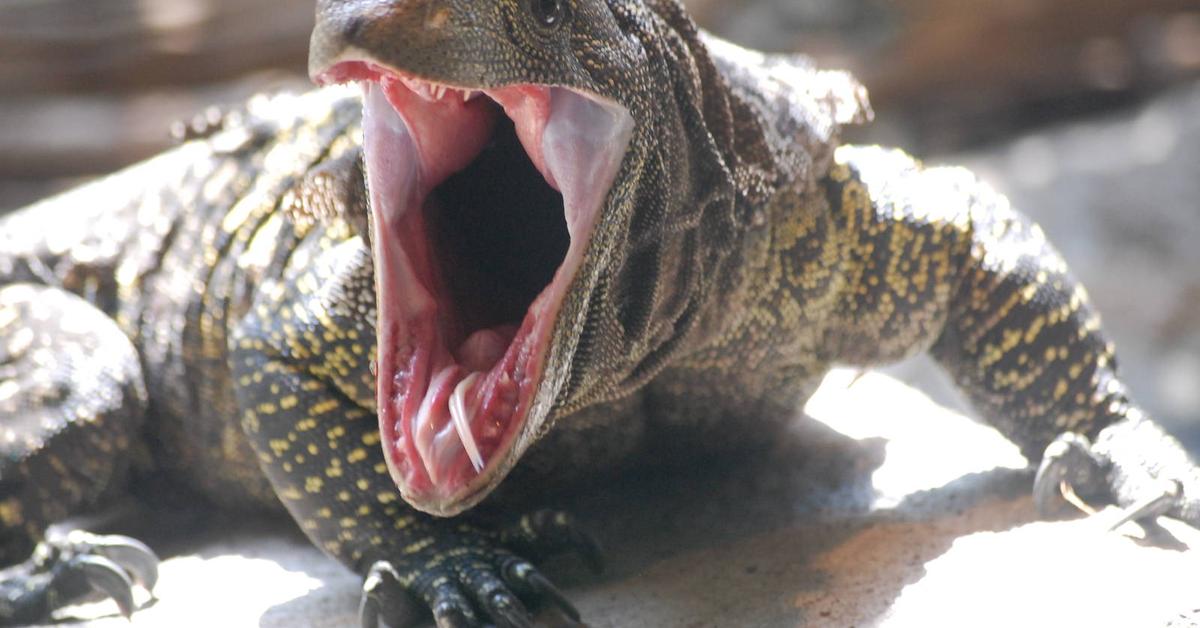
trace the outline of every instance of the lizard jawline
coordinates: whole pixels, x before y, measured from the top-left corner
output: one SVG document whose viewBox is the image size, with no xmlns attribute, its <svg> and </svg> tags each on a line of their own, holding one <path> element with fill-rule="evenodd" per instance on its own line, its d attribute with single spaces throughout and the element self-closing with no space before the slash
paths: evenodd
<svg viewBox="0 0 1200 628">
<path fill-rule="evenodd" d="M 532 428 L 545 416 L 561 379 L 547 382 L 542 373 L 562 302 L 580 266 L 595 223 L 623 157 L 633 127 L 626 109 L 565 88 L 522 85 L 473 92 L 448 89 L 373 68 L 364 85 L 364 143 L 372 222 L 378 310 L 377 333 L 378 356 L 377 397 L 382 444 L 389 471 L 406 501 L 417 509 L 440 516 L 454 515 L 480 501 L 500 482 L 533 439 Z M 503 325 L 473 329 L 463 321 L 448 287 L 454 279 L 439 256 L 434 234 L 438 213 L 436 188 L 476 161 L 496 132 L 500 108 L 512 122 L 512 130 L 534 168 L 560 196 L 569 245 L 550 282 L 529 303 L 518 326 Z"/>
</svg>

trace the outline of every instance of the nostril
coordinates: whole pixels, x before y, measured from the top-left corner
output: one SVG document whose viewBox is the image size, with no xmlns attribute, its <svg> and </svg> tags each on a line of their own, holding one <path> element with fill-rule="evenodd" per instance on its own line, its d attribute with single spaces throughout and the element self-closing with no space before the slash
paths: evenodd
<svg viewBox="0 0 1200 628">
<path fill-rule="evenodd" d="M 311 36 L 309 55 L 309 72 L 312 79 L 319 84 L 347 80 L 331 74 L 333 67 L 350 48 L 356 47 L 368 34 L 370 17 L 360 14 L 340 11 L 329 3 L 322 2 L 316 14 L 316 23 Z"/>
</svg>

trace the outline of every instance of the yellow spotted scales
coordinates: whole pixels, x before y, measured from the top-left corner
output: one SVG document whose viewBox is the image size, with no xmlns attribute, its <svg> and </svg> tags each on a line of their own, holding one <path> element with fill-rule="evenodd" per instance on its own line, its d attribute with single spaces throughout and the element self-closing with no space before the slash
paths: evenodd
<svg viewBox="0 0 1200 628">
<path fill-rule="evenodd" d="M 354 47 L 415 75 L 468 87 L 541 82 L 576 87 L 623 104 L 636 121 L 632 139 L 559 317 L 545 377 L 559 383 L 551 409 L 531 431 L 537 438 L 491 503 L 650 459 L 680 460 L 719 448 L 747 448 L 776 437 L 832 365 L 872 366 L 929 350 L 988 420 L 1041 465 L 1039 505 L 1062 483 L 1128 505 L 1168 486 L 1154 510 L 1200 524 L 1200 476 L 1179 445 L 1139 412 L 1116 374 L 1115 358 L 1083 291 L 1038 228 L 965 169 L 924 166 L 900 151 L 839 145 L 839 128 L 869 119 L 864 91 L 845 74 L 815 70 L 806 60 L 748 52 L 699 32 L 674 0 L 453 1 L 415 21 L 405 11 L 379 12 L 373 0 L 320 3 L 313 58 Z M 123 581 L 147 578 L 143 558 L 124 540 L 44 544 L 29 558 L 47 524 L 112 497 L 131 474 L 173 477 L 224 508 L 286 508 L 315 545 L 364 576 L 363 621 L 398 620 L 408 591 L 428 605 L 442 625 L 528 625 L 524 602 L 547 599 L 571 614 L 570 605 L 528 560 L 571 548 L 594 560 L 594 545 L 565 514 L 538 511 L 502 531 L 417 513 L 403 501 L 385 463 L 376 414 L 376 296 L 361 153 L 362 125 L 359 89 L 342 87 L 261 98 L 184 137 L 187 141 L 168 153 L 3 218 L 0 231 L 0 560 L 19 564 L 0 578 L 0 625 L 34 621 L 93 587 L 120 600 Z M 456 40 L 471 19 L 491 25 Z"/>
</svg>

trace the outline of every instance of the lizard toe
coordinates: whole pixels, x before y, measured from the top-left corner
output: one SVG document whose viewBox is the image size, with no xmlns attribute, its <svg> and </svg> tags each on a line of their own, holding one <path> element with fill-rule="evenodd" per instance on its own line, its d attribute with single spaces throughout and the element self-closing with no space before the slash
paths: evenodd
<svg viewBox="0 0 1200 628">
<path fill-rule="evenodd" d="M 359 608 L 359 616 L 361 628 L 379 628 L 383 626 L 402 628 L 419 625 L 431 614 L 438 628 L 473 628 L 480 625 L 468 600 L 454 581 L 439 572 L 429 573 L 407 587 L 401 582 L 405 579 L 389 561 L 381 560 L 373 563 L 364 579 Z M 421 611 L 421 605 L 414 600 L 414 596 L 419 597 L 425 604 L 426 613 Z"/>
<path fill-rule="evenodd" d="M 428 605 L 438 628 L 473 628 L 481 625 L 473 604 L 463 591 L 463 587 L 452 565 L 426 570 L 416 581 L 411 590 Z"/>
<path fill-rule="evenodd" d="M 578 555 L 594 573 L 602 573 L 604 569 L 603 552 L 598 540 L 581 526 L 575 517 L 563 511 L 542 509 L 524 515 L 501 533 L 501 542 L 521 554 L 538 561 L 561 553 L 572 552 Z"/>
<path fill-rule="evenodd" d="M 139 540 L 124 535 L 97 535 L 81 530 L 74 530 L 67 535 L 67 542 L 72 544 L 80 554 L 92 554 L 106 558 L 117 565 L 132 578 L 133 582 L 140 585 L 148 591 L 152 591 L 157 582 L 159 559 L 151 549 Z"/>
<path fill-rule="evenodd" d="M 375 628 L 382 623 L 392 626 L 407 626 L 428 619 L 430 612 L 438 626 L 496 626 L 500 628 L 526 628 L 534 626 L 534 617 L 529 608 L 554 608 L 574 622 L 579 622 L 579 614 L 562 593 L 522 555 L 515 554 L 498 536 L 469 526 L 460 526 L 454 535 L 443 537 L 419 555 L 376 560 L 368 570 L 364 579 L 360 609 L 361 624 L 365 628 Z M 551 529 L 565 533 L 552 545 L 561 551 L 578 542 L 574 533 L 567 535 L 561 518 Z"/>
<path fill-rule="evenodd" d="M 501 566 L 501 573 L 504 580 L 511 588 L 527 599 L 542 599 L 551 603 L 561 610 L 565 615 L 575 622 L 581 622 L 581 616 L 579 612 L 563 593 L 534 566 L 527 561 L 516 557 L 505 559 Z"/>
<path fill-rule="evenodd" d="M 525 606 L 500 576 L 497 569 L 490 563 L 481 560 L 467 563 L 458 568 L 461 581 L 479 606 L 502 628 L 526 628 L 532 626 L 532 618 Z"/>
<path fill-rule="evenodd" d="M 1041 517 L 1049 519 L 1066 514 L 1069 499 L 1075 499 L 1076 494 L 1092 495 L 1098 492 L 1102 477 L 1101 463 L 1094 454 L 1087 438 L 1076 433 L 1062 433 L 1046 447 L 1035 477 L 1033 493 L 1036 509 Z"/>
<path fill-rule="evenodd" d="M 129 618 L 136 609 L 133 594 L 135 582 L 150 591 L 156 582 L 158 559 L 150 549 L 140 542 L 125 536 L 102 536 L 76 530 L 62 537 L 41 542 L 27 561 L 0 571 L 0 625 L 25 625 L 42 621 L 59 608 L 100 595 L 113 600 L 124 617 Z"/>
<path fill-rule="evenodd" d="M 1127 442 L 1137 443 L 1137 439 L 1165 438 L 1154 426 L 1147 423 L 1117 423 L 1104 431 L 1127 435 L 1118 439 L 1103 432 L 1095 445 L 1082 435 L 1065 433 L 1056 438 L 1046 449 L 1035 478 L 1034 487 L 1035 504 L 1041 516 L 1048 518 L 1061 514 L 1067 502 L 1088 514 L 1097 512 L 1084 498 L 1116 503 L 1123 510 L 1108 529 L 1115 529 L 1130 521 L 1145 523 L 1161 515 L 1170 516 L 1200 527 L 1200 469 L 1183 457 L 1172 460 L 1146 458 L 1142 452 L 1155 450 L 1154 446 L 1130 447 Z"/>
<path fill-rule="evenodd" d="M 128 619 L 132 616 L 134 609 L 133 590 L 133 583 L 129 575 L 115 562 L 102 556 L 86 555 L 80 555 L 67 565 L 67 569 L 79 571 L 92 589 L 101 593 L 115 602 L 122 616 Z"/>
<path fill-rule="evenodd" d="M 359 610 L 360 625 L 364 628 L 379 628 L 381 619 L 386 619 L 387 624 L 393 626 L 408 626 L 417 624 L 423 617 L 419 604 L 400 583 L 400 577 L 395 568 L 390 562 L 381 560 L 372 564 L 363 581 Z"/>
</svg>

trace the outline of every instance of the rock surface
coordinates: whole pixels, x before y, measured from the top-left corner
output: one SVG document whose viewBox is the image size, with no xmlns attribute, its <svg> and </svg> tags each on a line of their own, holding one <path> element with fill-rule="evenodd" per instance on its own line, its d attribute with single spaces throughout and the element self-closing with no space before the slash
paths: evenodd
<svg viewBox="0 0 1200 628">
<path fill-rule="evenodd" d="M 1049 523 L 1035 521 L 1023 459 L 996 432 L 931 402 L 926 396 L 886 376 L 835 371 L 805 409 L 814 420 L 799 420 L 792 438 L 759 459 L 709 465 L 691 474 L 643 476 L 599 487 L 569 504 L 600 532 L 610 559 L 609 571 L 597 580 L 564 557 L 546 566 L 593 626 L 912 626 L 951 625 L 996 626 L 1138 626 L 1187 625 L 1200 613 L 1195 588 L 1200 568 L 1200 532 L 1166 519 L 1152 543 L 1136 525 L 1104 532 L 1116 513 L 1107 510 L 1092 518 Z M 132 626 L 208 626 L 316 627 L 354 625 L 358 579 L 310 547 L 289 527 L 245 522 L 201 535 L 190 550 L 163 562 L 157 602 L 136 613 Z M 126 626 L 110 601 L 68 608 L 60 616 L 69 625 Z"/>
</svg>

